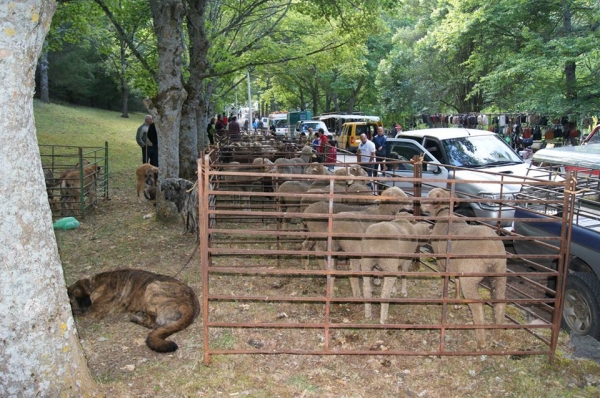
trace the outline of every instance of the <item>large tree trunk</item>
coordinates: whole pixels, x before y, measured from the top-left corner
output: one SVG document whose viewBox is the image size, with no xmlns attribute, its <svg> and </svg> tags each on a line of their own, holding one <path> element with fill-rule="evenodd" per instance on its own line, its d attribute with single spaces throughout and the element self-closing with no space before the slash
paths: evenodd
<svg viewBox="0 0 600 398">
<path fill-rule="evenodd" d="M 121 118 L 128 118 L 128 97 L 129 93 L 127 79 L 127 71 L 126 48 L 126 44 L 124 40 L 120 38 L 120 64 L 121 68 L 120 75 L 120 81 L 122 104 L 122 111 Z"/>
<path fill-rule="evenodd" d="M 39 61 L 40 85 L 40 100 L 45 103 L 50 103 L 49 94 L 48 66 L 49 65 L 48 58 L 48 51 L 46 43 L 44 43 L 42 54 Z"/>
<path fill-rule="evenodd" d="M 154 31 L 157 38 L 158 62 L 158 95 L 152 99 L 146 99 L 145 104 L 153 116 L 158 134 L 158 143 L 160 178 L 179 178 L 179 140 L 182 108 L 187 96 L 182 79 L 182 45 L 181 34 L 185 8 L 181 0 L 151 0 L 150 5 L 153 13 Z M 164 220 L 174 217 L 174 208 L 162 200 L 162 195 L 157 195 L 157 217 Z"/>
<path fill-rule="evenodd" d="M 206 74 L 207 64 L 208 41 L 206 37 L 204 15 L 206 5 L 204 0 L 187 1 L 188 22 L 187 29 L 189 37 L 190 69 L 190 76 L 188 84 L 188 97 L 183 109 L 179 146 L 180 154 L 180 173 L 182 177 L 190 179 L 195 176 L 197 169 L 197 161 L 199 154 L 203 151 L 206 134 L 206 114 L 204 114 L 206 97 L 204 90 L 204 79 Z"/>
<path fill-rule="evenodd" d="M 197 178 L 196 174 L 197 170 L 196 162 L 198 157 L 197 142 L 198 132 L 197 116 L 198 102 L 194 87 L 188 89 L 189 94 L 187 99 L 183 106 L 181 120 L 181 125 L 179 145 L 179 155 L 180 169 L 179 174 L 181 178 L 185 178 L 193 181 Z"/>
<path fill-rule="evenodd" d="M 55 238 L 38 147 L 33 114 L 33 94 L 35 65 L 57 4 L 53 0 L 23 0 L 0 7 L 0 56 L 2 63 L 0 70 L 0 134 L 4 145 L 0 154 L 0 171 L 3 175 L 0 196 L 1 219 L 0 228 L 0 277 L 2 284 L 0 299 L 0 363 L 0 396 L 30 397 L 91 396 L 96 395 L 96 385 L 91 377 L 82 353 L 67 296 L 63 274 Z"/>
<path fill-rule="evenodd" d="M 203 82 L 203 90 L 201 91 L 200 102 L 198 109 L 197 116 L 199 129 L 198 134 L 198 153 L 203 154 L 210 143 L 208 138 L 207 129 L 208 124 L 211 117 L 215 112 L 211 99 L 215 84 L 213 79 L 209 80 L 205 79 Z"/>
<path fill-rule="evenodd" d="M 564 67 L 566 92 L 565 93 L 567 100 L 577 100 L 577 88 L 576 67 L 576 63 L 573 61 L 567 61 Z M 573 31 L 570 4 L 568 1 L 563 1 L 563 29 L 566 36 L 572 36 Z"/>
</svg>

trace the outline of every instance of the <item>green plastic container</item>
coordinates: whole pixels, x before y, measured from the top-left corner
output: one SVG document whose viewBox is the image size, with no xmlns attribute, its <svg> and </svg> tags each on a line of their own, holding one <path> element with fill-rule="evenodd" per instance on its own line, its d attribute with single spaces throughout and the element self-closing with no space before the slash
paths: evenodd
<svg viewBox="0 0 600 398">
<path fill-rule="evenodd" d="M 53 228 L 55 229 L 64 230 L 68 230 L 78 228 L 80 225 L 79 221 L 73 217 L 65 217 L 67 218 L 62 218 L 53 223 Z"/>
</svg>

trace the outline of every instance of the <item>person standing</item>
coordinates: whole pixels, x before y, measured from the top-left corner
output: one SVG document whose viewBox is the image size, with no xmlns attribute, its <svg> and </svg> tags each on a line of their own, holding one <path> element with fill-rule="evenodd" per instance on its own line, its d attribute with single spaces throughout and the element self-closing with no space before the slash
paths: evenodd
<svg viewBox="0 0 600 398">
<path fill-rule="evenodd" d="M 226 126 L 227 125 L 223 122 L 222 115 L 218 113 L 217 118 L 215 125 L 215 128 L 217 132 L 219 132 L 225 130 Z"/>
<path fill-rule="evenodd" d="M 314 133 L 313 135 L 313 131 L 312 128 L 309 128 L 309 140 L 311 143 L 312 148 L 316 151 L 318 149 L 319 143 L 319 135 L 318 133 Z"/>
<path fill-rule="evenodd" d="M 375 145 L 372 141 L 367 138 L 366 134 L 360 134 L 360 143 L 357 150 L 357 158 L 360 163 L 370 163 L 374 162 L 375 158 L 376 150 Z M 363 164 L 362 167 L 366 172 L 369 177 L 373 176 L 373 164 Z M 373 185 L 370 181 L 367 185 L 373 190 Z"/>
<path fill-rule="evenodd" d="M 212 145 L 214 145 L 214 138 L 216 130 L 215 120 L 214 116 L 213 118 L 211 118 L 207 127 L 207 135 L 209 140 L 209 144 Z"/>
<path fill-rule="evenodd" d="M 148 144 L 148 159 L 150 164 L 158 168 L 158 143 L 157 132 L 156 127 L 154 122 L 149 125 L 148 130 L 147 138 Z"/>
<path fill-rule="evenodd" d="M 329 143 L 328 152 L 326 156 L 326 163 L 330 164 L 327 166 L 330 171 L 334 171 L 334 166 L 337 161 L 337 141 L 333 139 L 329 141 Z"/>
<path fill-rule="evenodd" d="M 385 170 L 386 172 L 385 159 L 387 156 L 386 152 L 387 144 L 387 138 L 384 134 L 384 130 L 382 126 L 379 126 L 377 132 L 376 136 L 372 139 L 376 149 L 376 160 L 380 168 L 382 176 Z M 375 173 L 377 173 L 378 166 L 375 166 Z"/>
<path fill-rule="evenodd" d="M 394 138 L 401 138 L 402 131 L 402 127 L 399 123 L 395 123 L 395 134 Z"/>
<path fill-rule="evenodd" d="M 227 128 L 230 142 L 237 142 L 241 141 L 241 131 L 239 123 L 237 121 L 237 117 L 235 116 L 231 116 L 230 121 Z"/>
<path fill-rule="evenodd" d="M 317 150 L 320 163 L 321 162 L 326 162 L 326 157 L 329 147 L 328 143 L 328 139 L 324 132 L 323 128 L 319 128 L 317 132 L 318 139 L 318 143 Z"/>
<path fill-rule="evenodd" d="M 137 144 L 141 147 L 142 151 L 142 158 L 144 165 L 148 160 L 148 147 L 147 145 L 148 141 L 147 137 L 149 126 L 153 123 L 153 119 L 151 115 L 146 115 L 144 122 L 137 130 L 136 136 L 136 140 Z"/>
</svg>

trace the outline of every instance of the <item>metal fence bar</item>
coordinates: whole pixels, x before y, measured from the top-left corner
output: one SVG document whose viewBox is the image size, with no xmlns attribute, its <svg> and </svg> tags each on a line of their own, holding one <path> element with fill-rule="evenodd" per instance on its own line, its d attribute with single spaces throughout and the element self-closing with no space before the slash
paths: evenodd
<svg viewBox="0 0 600 398">
<path fill-rule="evenodd" d="M 554 357 L 560 326 L 561 303 L 568 259 L 569 226 L 573 216 L 572 209 L 562 214 L 562 244 L 552 256 L 546 254 L 519 256 L 509 253 L 500 254 L 402 253 L 402 257 L 417 259 L 443 259 L 447 262 L 470 258 L 505 258 L 509 261 L 523 260 L 536 271 L 478 272 L 454 272 L 433 270 L 429 272 L 393 271 L 362 271 L 337 269 L 333 264 L 341 258 L 360 258 L 362 251 L 343 252 L 336 248 L 336 240 L 343 237 L 360 241 L 361 233 L 354 231 L 334 232 L 334 223 L 342 217 L 332 211 L 335 203 L 348 198 L 334 190 L 335 183 L 343 178 L 336 176 L 292 176 L 287 174 L 234 171 L 224 171 L 226 166 L 214 162 L 219 157 L 211 154 L 198 161 L 199 190 L 199 218 L 202 285 L 202 305 L 204 364 L 210 364 L 211 355 L 241 354 L 354 355 L 446 355 L 450 356 L 481 355 L 548 355 L 550 362 Z M 252 177 L 282 181 L 287 178 L 326 180 L 328 191 L 314 197 L 328 202 L 327 211 L 319 215 L 328 226 L 324 232 L 310 234 L 297 229 L 282 230 L 282 218 L 302 218 L 302 211 L 285 213 L 280 205 L 282 192 L 219 190 L 223 177 Z M 393 297 L 386 299 L 375 297 L 368 299 L 334 295 L 334 277 L 336 287 L 350 277 L 368 276 L 375 277 L 394 276 L 429 282 L 440 288 L 439 297 Z M 431 348 L 370 350 L 359 347 L 340 348 L 332 344 L 335 333 L 344 330 L 356 330 L 372 335 L 382 330 L 434 332 L 437 343 Z M 235 345 L 227 348 L 213 346 L 214 334 L 222 330 L 244 336 L 244 331 L 273 329 L 279 331 L 318 332 L 322 339 L 319 347 L 296 348 L 280 347 L 241 349 Z M 428 306 L 436 309 L 430 317 L 434 322 L 424 319 L 422 323 L 387 323 L 355 322 L 359 315 L 341 323 L 337 305 L 357 306 L 365 303 L 390 303 L 400 306 Z M 452 347 L 446 339 L 458 332 L 480 330 L 526 332 L 547 346 L 541 350 L 537 346 L 474 350 Z M 450 317 L 450 305 L 480 303 L 488 306 L 497 303 L 506 303 L 516 310 L 531 314 L 544 322 L 530 325 L 514 313 L 507 313 L 503 325 L 488 324 L 479 325 L 458 323 Z M 523 284 L 509 287 L 511 297 L 468 299 L 454 297 L 450 282 L 461 276 L 502 276 Z M 284 317 L 282 322 L 260 319 L 246 320 L 226 306 L 241 306 L 250 305 L 268 305 L 265 309 L 279 305 L 321 305 L 305 323 Z M 519 240 L 544 241 L 543 237 L 523 237 L 503 231 L 495 219 L 446 217 L 422 216 L 417 209 L 414 215 L 406 218 L 413 221 L 428 221 L 445 220 L 449 223 L 467 220 L 471 223 L 490 222 L 500 241 Z M 317 294 L 263 290 L 264 286 L 254 286 L 253 281 L 266 278 L 282 278 L 290 284 L 297 280 L 307 280 L 310 287 L 324 280 L 324 285 L 318 285 Z M 323 251 L 301 250 L 292 246 L 302 237 L 321 240 L 326 243 Z M 305 269 L 300 266 L 301 259 L 309 253 L 326 265 L 321 269 Z M 230 204 L 227 199 L 240 193 L 248 198 L 265 200 L 260 205 Z M 488 238 L 447 233 L 436 237 L 449 242 L 463 240 L 477 241 Z M 538 278 L 558 277 L 556 297 L 545 297 L 549 290 Z M 408 180 L 415 184 L 415 194 L 426 185 L 420 174 L 419 161 L 414 161 L 416 177 Z M 564 206 L 573 205 L 567 184 L 545 181 L 546 186 L 565 187 Z M 558 257 L 560 266 L 557 270 L 549 269 L 536 261 Z M 450 198 L 449 204 L 477 201 L 481 198 Z M 513 207 L 500 199 L 487 201 L 501 204 L 500 213 Z M 414 195 L 415 210 L 429 199 Z M 524 178 L 520 183 L 542 184 L 540 180 Z M 536 311 L 551 312 L 551 320 L 546 320 Z M 446 180 L 448 190 L 456 192 L 454 181 Z M 378 221 L 376 216 L 358 217 L 369 222 Z M 392 177 L 377 177 L 378 181 L 394 181 Z M 382 254 L 373 257 L 384 258 L 394 256 Z M 368 181 L 366 177 L 357 177 L 356 181 Z M 501 184 L 515 184 L 502 178 Z M 380 217 L 379 221 L 388 221 L 391 217 Z M 302 194 L 290 194 L 289 197 L 302 197 Z M 552 203 L 557 201 L 549 199 L 541 203 Z M 475 181 L 486 183 L 484 178 Z"/>
</svg>

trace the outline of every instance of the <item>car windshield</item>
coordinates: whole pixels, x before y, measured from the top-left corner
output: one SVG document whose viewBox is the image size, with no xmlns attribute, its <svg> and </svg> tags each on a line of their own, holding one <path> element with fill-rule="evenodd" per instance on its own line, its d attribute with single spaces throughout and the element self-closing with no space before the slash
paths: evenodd
<svg viewBox="0 0 600 398">
<path fill-rule="evenodd" d="M 276 128 L 283 128 L 287 127 L 287 120 L 283 119 L 279 120 L 273 120 L 273 123 Z"/>
<path fill-rule="evenodd" d="M 443 145 L 450 165 L 462 167 L 477 167 L 498 166 L 524 163 L 519 157 L 501 138 L 496 135 L 488 135 L 484 136 L 472 136 L 442 140 Z"/>
</svg>

